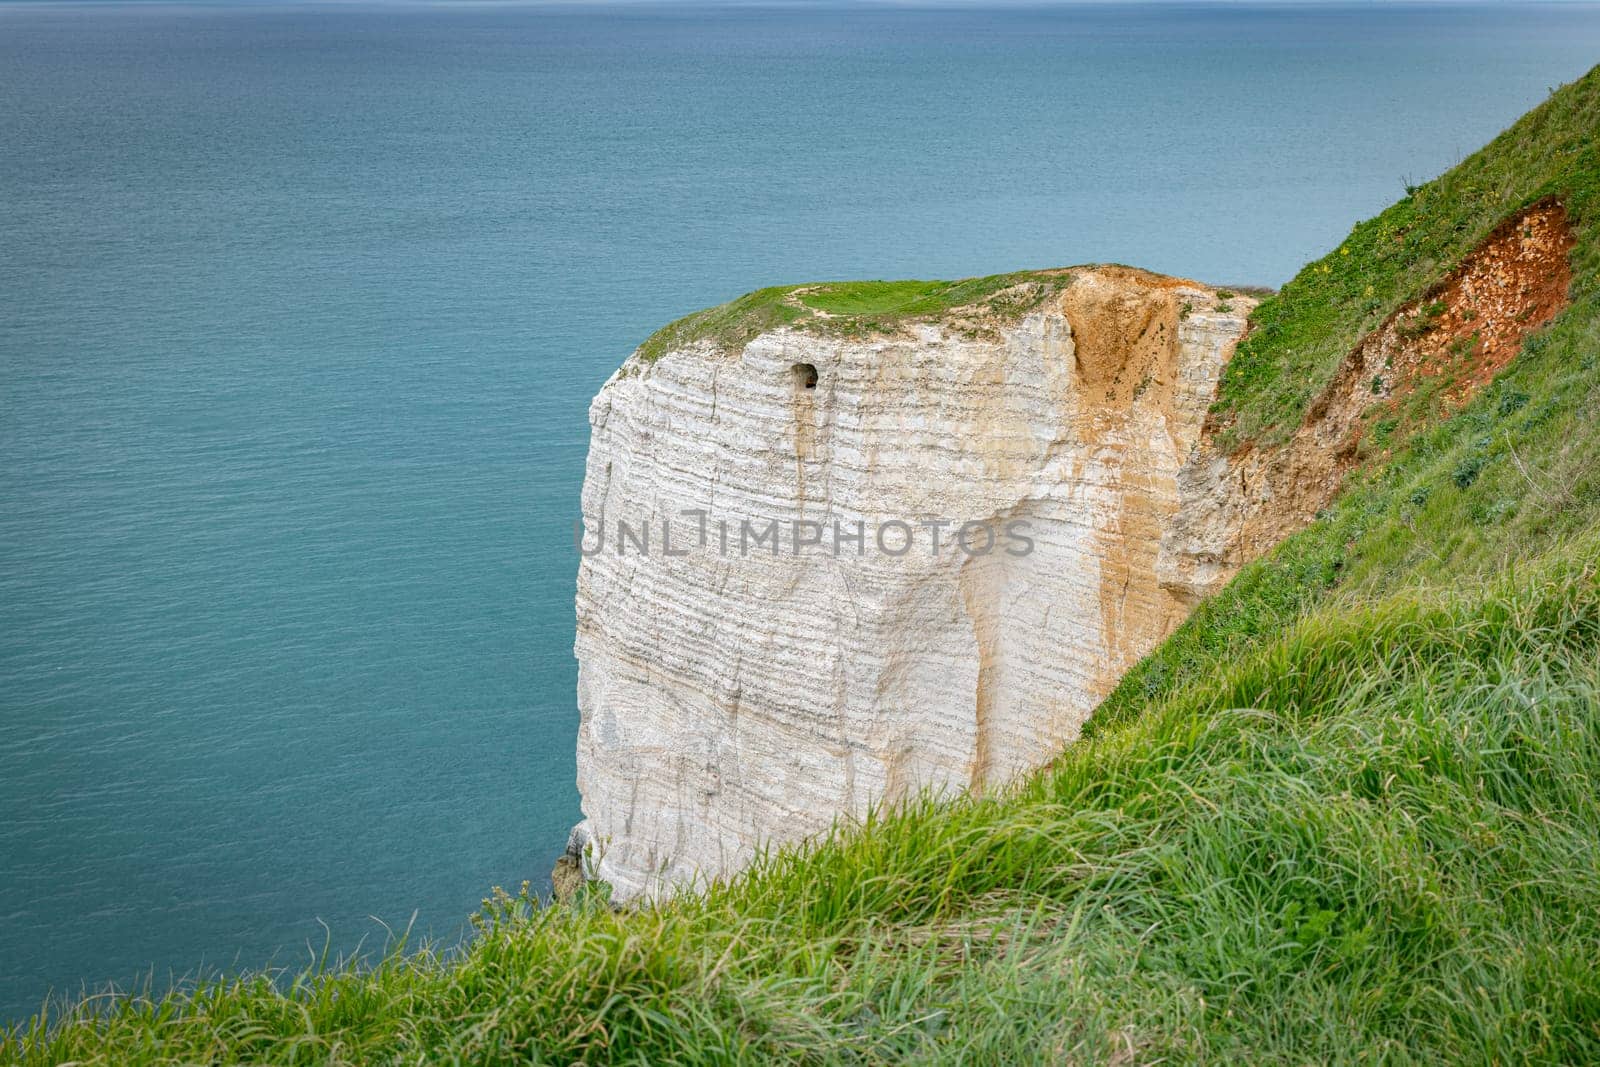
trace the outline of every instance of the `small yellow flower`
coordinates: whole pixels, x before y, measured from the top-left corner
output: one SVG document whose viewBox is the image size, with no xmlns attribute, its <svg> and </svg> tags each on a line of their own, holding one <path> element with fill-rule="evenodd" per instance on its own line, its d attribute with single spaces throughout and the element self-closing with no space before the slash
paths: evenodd
<svg viewBox="0 0 1600 1067">
<path fill-rule="evenodd" d="M 1347 246 L 1340 248 L 1340 256 L 1347 256 L 1350 254 Z"/>
</svg>

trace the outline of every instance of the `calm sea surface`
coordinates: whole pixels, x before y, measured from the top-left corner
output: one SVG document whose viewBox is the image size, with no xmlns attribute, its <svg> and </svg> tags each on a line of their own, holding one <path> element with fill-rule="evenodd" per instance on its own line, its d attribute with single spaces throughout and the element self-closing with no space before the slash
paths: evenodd
<svg viewBox="0 0 1600 1067">
<path fill-rule="evenodd" d="M 1124 261 L 1220 283 L 1279 283 L 1414 180 L 1435 175 L 1600 58 L 1600 9 L 1586 5 L 1096 6 L 1002 11 L 809 8 L 0 4 L 0 1019 L 29 1013 L 47 991 L 305 959 L 330 935 L 336 951 L 384 941 L 385 923 L 453 937 L 491 884 L 542 883 L 576 811 L 572 543 L 591 395 L 630 348 L 663 321 L 759 285 L 824 278 L 967 275 L 1097 260 Z"/>
</svg>

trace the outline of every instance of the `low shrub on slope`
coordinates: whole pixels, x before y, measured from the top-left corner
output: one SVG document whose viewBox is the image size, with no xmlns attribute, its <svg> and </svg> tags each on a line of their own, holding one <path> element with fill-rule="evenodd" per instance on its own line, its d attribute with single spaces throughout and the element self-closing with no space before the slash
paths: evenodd
<svg viewBox="0 0 1600 1067">
<path fill-rule="evenodd" d="M 922 801 L 805 849 L 786 850 L 710 894 L 633 913 L 612 913 L 596 895 L 571 908 L 536 910 L 524 896 L 490 901 L 479 938 L 457 955 L 395 951 L 371 967 L 212 981 L 181 995 L 66 1007 L 0 1043 L 0 1060 L 28 1063 L 330 1063 L 1105 1062 L 1600 1062 L 1600 417 L 1600 72 L 1567 87 L 1472 159 L 1372 222 L 1259 310 L 1257 333 L 1225 378 L 1217 417 L 1263 447 L 1295 420 L 1367 322 L 1422 294 L 1504 217 L 1546 196 L 1561 196 L 1574 227 L 1572 305 L 1460 413 L 1426 426 L 1362 472 L 1317 523 L 1244 572 L 1128 676 L 1098 714 L 1090 738 L 1005 796 Z"/>
</svg>

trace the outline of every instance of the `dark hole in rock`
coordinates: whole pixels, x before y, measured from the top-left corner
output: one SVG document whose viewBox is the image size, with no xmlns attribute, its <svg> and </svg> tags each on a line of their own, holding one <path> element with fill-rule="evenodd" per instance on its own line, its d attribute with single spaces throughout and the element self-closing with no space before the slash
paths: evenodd
<svg viewBox="0 0 1600 1067">
<path fill-rule="evenodd" d="M 792 366 L 792 371 L 797 381 L 806 389 L 815 389 L 818 381 L 818 371 L 814 365 L 807 363 L 797 363 Z"/>
</svg>

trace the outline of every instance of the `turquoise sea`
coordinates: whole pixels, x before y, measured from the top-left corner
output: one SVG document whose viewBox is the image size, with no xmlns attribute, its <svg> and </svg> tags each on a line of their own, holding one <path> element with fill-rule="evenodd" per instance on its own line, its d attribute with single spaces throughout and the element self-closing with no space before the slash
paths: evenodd
<svg viewBox="0 0 1600 1067">
<path fill-rule="evenodd" d="M 632 347 L 661 322 L 759 285 L 821 278 L 958 276 L 1097 260 L 1123 261 L 1222 283 L 1278 283 L 1416 180 L 1438 173 L 1600 58 L 1600 8 L 1585 4 L 1109 4 L 1014 7 L 258 3 L 0 3 L 0 1020 L 30 1013 L 47 992 L 170 979 L 199 969 L 295 965 L 406 929 L 450 939 L 492 884 L 542 883 L 576 812 L 572 544 L 591 395 Z"/>
</svg>

